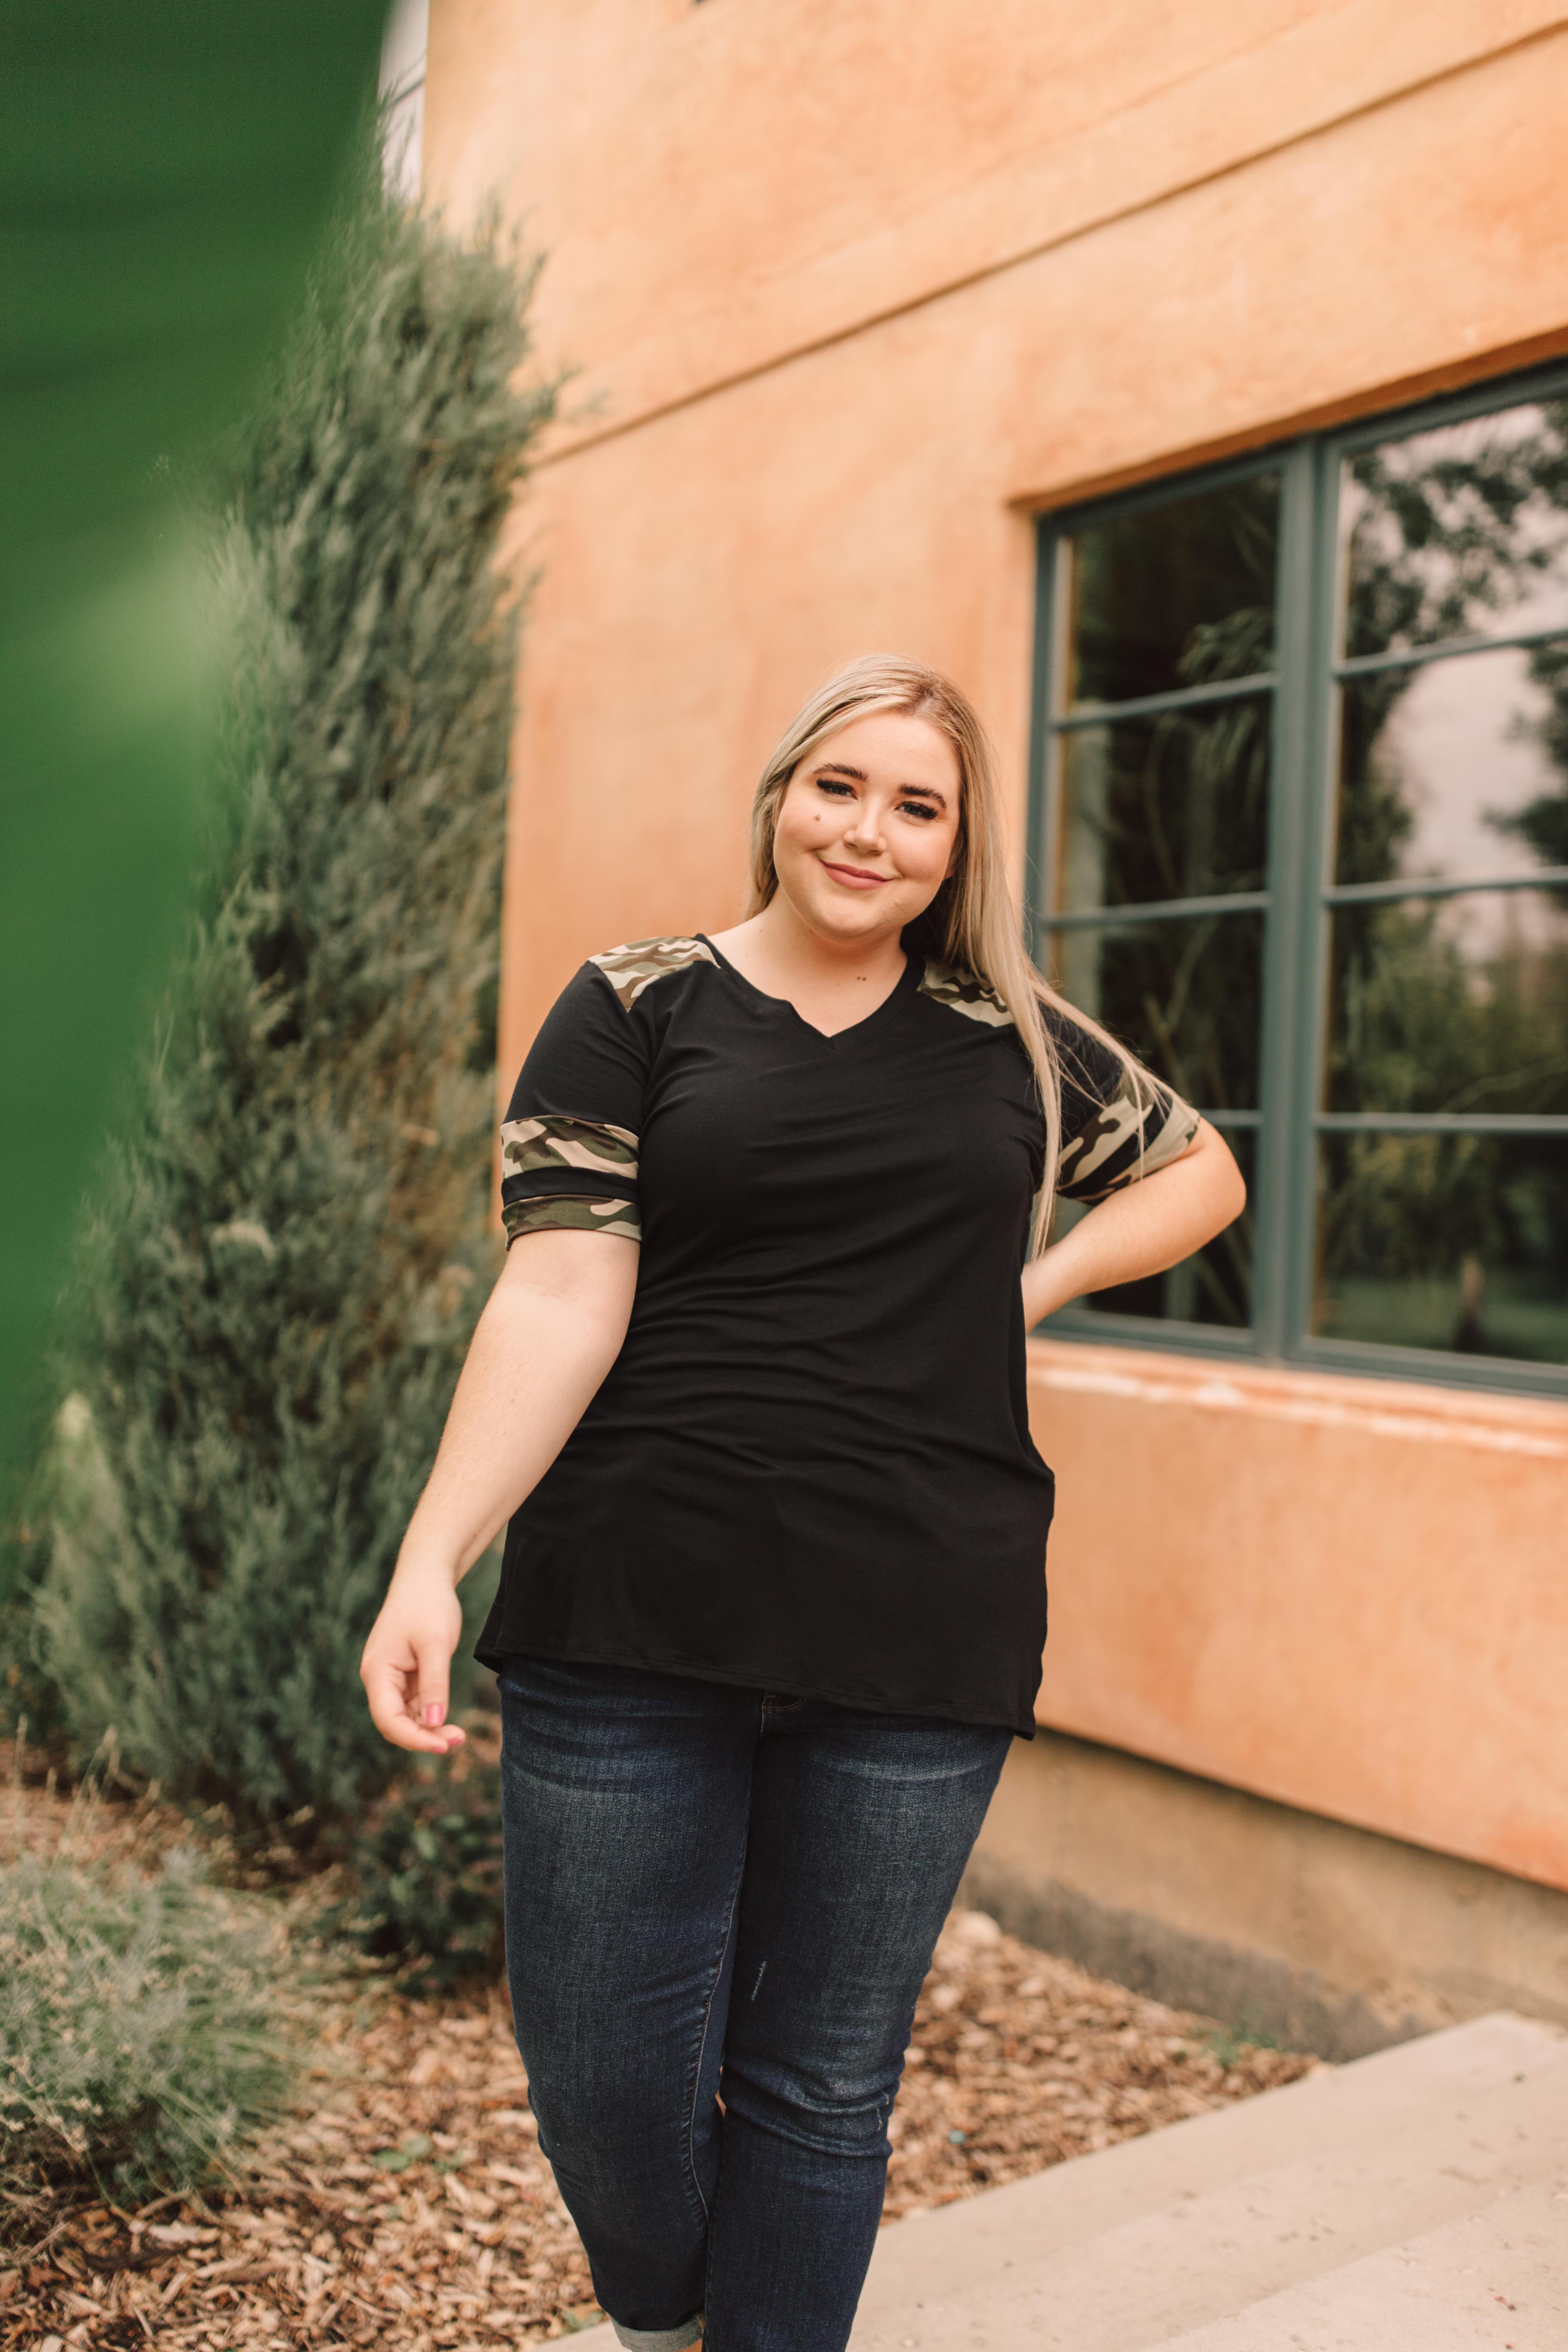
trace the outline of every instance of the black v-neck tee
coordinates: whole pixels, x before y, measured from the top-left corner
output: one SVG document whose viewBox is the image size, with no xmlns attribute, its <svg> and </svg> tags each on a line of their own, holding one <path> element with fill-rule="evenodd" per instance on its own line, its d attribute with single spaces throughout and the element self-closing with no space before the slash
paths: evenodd
<svg viewBox="0 0 1568 2352">
<path fill-rule="evenodd" d="M 562 1225 L 626 1234 L 642 1243 L 635 1304 L 617 1360 L 560 1454 L 510 1524 L 500 1585 L 477 1654 L 494 1667 L 514 1654 L 641 1666 L 880 1710 L 1003 1726 L 1030 1736 L 1046 1628 L 1045 1555 L 1055 1484 L 1028 1432 L 1020 1271 L 1046 1150 L 1046 1124 L 1031 1066 L 1005 1005 L 981 982 L 911 952 L 894 992 L 861 1022 L 829 1037 L 750 983 L 701 936 L 642 942 L 592 958 L 556 1002 L 526 1060 L 503 1127 L 503 1212 L 510 1239 Z M 1176 1157 L 1196 1131 L 1194 1114 L 1145 1074 L 1138 1086 L 1092 1034 L 1062 1018 L 1054 1024 L 1063 1070 L 1061 1192 L 1093 1201 Z"/>
</svg>

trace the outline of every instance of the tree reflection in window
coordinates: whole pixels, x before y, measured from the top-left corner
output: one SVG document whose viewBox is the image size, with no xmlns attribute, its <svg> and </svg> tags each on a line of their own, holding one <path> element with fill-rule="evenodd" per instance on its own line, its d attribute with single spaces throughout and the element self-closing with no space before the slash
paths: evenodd
<svg viewBox="0 0 1568 2352">
<path fill-rule="evenodd" d="M 1568 867 L 1568 402 L 1518 408 L 1373 448 L 1345 468 L 1344 651 L 1352 662 L 1483 637 L 1512 645 L 1345 676 L 1340 689 L 1335 883 L 1446 885 L 1451 893 L 1333 907 L 1323 1106 L 1330 1113 L 1551 1118 L 1568 1112 L 1568 889 L 1520 887 L 1545 869 Z M 1405 1133 L 1369 1127 L 1321 1140 L 1314 1328 L 1328 1336 L 1568 1362 L 1568 1153 L 1560 1135 Z"/>
<path fill-rule="evenodd" d="M 1414 419 L 1292 444 L 1194 480 L 1138 492 L 1042 527 L 1048 656 L 1039 810 L 1044 952 L 1066 995 L 1108 1024 L 1223 1130 L 1263 1187 L 1246 1220 L 1187 1266 L 1095 1299 L 1069 1326 L 1182 1339 L 1393 1370 L 1412 1348 L 1465 1361 L 1466 1375 L 1519 1385 L 1509 1365 L 1568 1365 L 1568 382 L 1562 369 L 1507 399 L 1461 395 Z"/>
</svg>

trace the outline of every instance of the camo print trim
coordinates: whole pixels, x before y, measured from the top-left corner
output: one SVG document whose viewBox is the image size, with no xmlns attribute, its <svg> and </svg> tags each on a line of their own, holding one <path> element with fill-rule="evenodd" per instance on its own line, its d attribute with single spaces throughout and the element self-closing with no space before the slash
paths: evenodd
<svg viewBox="0 0 1568 2352">
<path fill-rule="evenodd" d="M 1173 1162 L 1190 1146 L 1198 1132 L 1198 1116 L 1182 1099 L 1152 1080 L 1145 1080 L 1145 1099 L 1141 1106 L 1131 1078 L 1124 1072 L 1116 1093 L 1061 1150 L 1057 1192 L 1065 1198 L 1090 1204 Z M 1150 1122 L 1162 1111 L 1165 1115 L 1152 1138 L 1148 1131 Z"/>
<path fill-rule="evenodd" d="M 929 958 L 917 991 L 959 1013 L 989 1026 L 1006 1027 L 1014 1025 L 1012 1015 L 997 993 L 976 977 Z"/>
<path fill-rule="evenodd" d="M 616 1185 L 635 1184 L 637 1175 L 638 1137 L 624 1128 L 562 1116 L 548 1116 L 507 1121 L 500 1129 L 503 1144 L 502 1180 L 506 1181 L 568 1168 L 609 1177 Z"/>
<path fill-rule="evenodd" d="M 523 1234 L 544 1230 L 574 1230 L 609 1233 L 641 1243 L 641 1228 L 637 1204 L 630 1200 L 604 1200 L 578 1195 L 530 1196 L 504 1205 L 501 1215 L 509 1246 Z"/>
<path fill-rule="evenodd" d="M 614 948 L 588 959 L 605 973 L 624 1010 L 629 1013 L 643 992 L 657 980 L 703 961 L 717 965 L 717 958 L 704 941 L 694 938 L 670 937 L 654 939 Z"/>
</svg>

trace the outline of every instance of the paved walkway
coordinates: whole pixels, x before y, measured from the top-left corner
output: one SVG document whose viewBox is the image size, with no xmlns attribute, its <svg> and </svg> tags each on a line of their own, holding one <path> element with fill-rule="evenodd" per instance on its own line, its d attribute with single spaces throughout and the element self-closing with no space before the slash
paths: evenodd
<svg viewBox="0 0 1568 2352">
<path fill-rule="evenodd" d="M 1568 2352 L 1568 2035 L 1502 2012 L 1418 2040 L 889 2227 L 881 2234 L 850 2352 Z"/>
</svg>

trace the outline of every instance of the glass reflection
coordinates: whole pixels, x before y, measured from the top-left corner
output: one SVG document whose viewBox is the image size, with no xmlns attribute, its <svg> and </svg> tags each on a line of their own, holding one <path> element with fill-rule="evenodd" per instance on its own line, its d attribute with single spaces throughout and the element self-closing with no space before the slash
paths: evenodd
<svg viewBox="0 0 1568 2352">
<path fill-rule="evenodd" d="M 1279 478 L 1267 474 L 1238 484 L 1130 512 L 1080 530 L 1071 543 L 1068 704 L 1121 699 L 1271 669 L 1279 506 Z"/>
<path fill-rule="evenodd" d="M 1240 913 L 1184 921 L 1075 928 L 1054 934 L 1049 948 L 1053 979 L 1068 1000 L 1113 1032 L 1151 1068 L 1196 1108 L 1207 1110 L 1257 1107 L 1261 957 L 1261 918 Z"/>
<path fill-rule="evenodd" d="M 1335 880 L 1350 884 L 1407 877 L 1480 880 L 1530 870 L 1535 864 L 1568 864 L 1568 644 L 1437 661 L 1419 669 L 1380 673 L 1345 684 L 1342 695 Z"/>
<path fill-rule="evenodd" d="M 1226 1134 L 1248 1187 L 1249 1204 L 1240 1219 L 1197 1255 L 1163 1274 L 1090 1296 L 1078 1304 L 1109 1315 L 1131 1316 L 1241 1329 L 1250 1324 L 1253 1244 L 1251 1201 L 1256 1140 L 1250 1132 L 1239 1131 Z M 1065 1233 L 1084 1211 L 1075 1203 L 1059 1203 L 1056 1234 Z"/>
<path fill-rule="evenodd" d="M 1262 887 L 1265 879 L 1271 702 L 1266 696 L 1074 730 L 1062 738 L 1061 834 L 1057 865 L 1063 909 L 1114 906 Z"/>
<path fill-rule="evenodd" d="M 1317 1281 L 1311 1328 L 1319 1336 L 1551 1363 L 1568 1362 L 1568 1143 L 1559 1138 L 1367 1134 L 1323 1138 L 1320 1165 Z"/>
<path fill-rule="evenodd" d="M 1568 1113 L 1568 892 L 1481 892 L 1445 900 L 1410 900 L 1338 908 L 1332 918 L 1331 994 L 1325 1107 L 1333 1111 L 1403 1111 L 1458 1115 Z"/>
<path fill-rule="evenodd" d="M 1347 465 L 1342 486 L 1341 522 L 1345 548 L 1342 646 L 1352 656 L 1436 643 L 1449 637 L 1568 625 L 1568 400 L 1525 404 L 1381 444 Z"/>
</svg>

